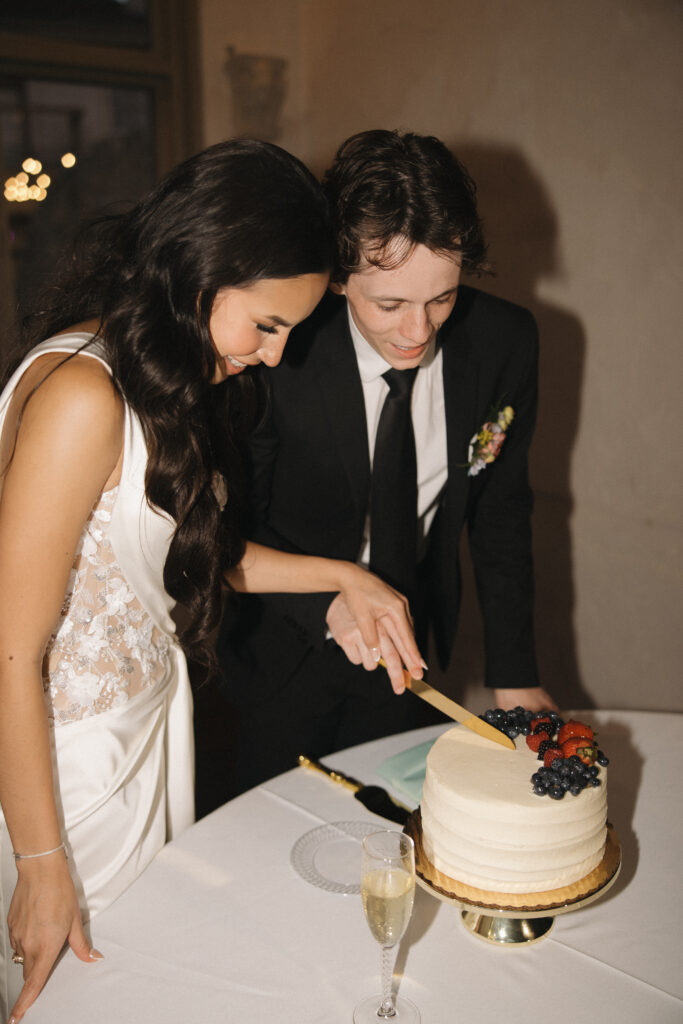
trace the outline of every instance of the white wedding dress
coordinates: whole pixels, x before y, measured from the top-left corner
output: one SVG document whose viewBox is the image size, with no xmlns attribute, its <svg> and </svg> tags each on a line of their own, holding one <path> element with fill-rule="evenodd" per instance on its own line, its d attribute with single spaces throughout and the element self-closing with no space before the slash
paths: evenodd
<svg viewBox="0 0 683 1024">
<path fill-rule="evenodd" d="M 55 793 L 71 870 L 85 921 L 108 905 L 135 880 L 166 841 L 188 826 L 194 817 L 192 703 L 186 665 L 170 614 L 174 603 L 163 588 L 163 569 L 173 529 L 171 518 L 150 508 L 143 491 L 147 452 L 139 419 L 127 408 L 125 419 L 124 457 L 120 484 L 100 496 L 83 531 L 65 600 L 46 652 L 44 675 L 45 702 L 52 740 Z M 5 1020 L 23 984 L 21 967 L 12 964 L 6 918 L 17 877 L 10 839 L 0 811 L 0 1018 Z M 30 363 L 46 352 L 75 352 L 91 339 L 89 333 L 56 337 L 34 348 L 13 376 L 0 399 L 0 432 L 14 388 Z M 97 342 L 83 352 L 107 366 Z"/>
</svg>

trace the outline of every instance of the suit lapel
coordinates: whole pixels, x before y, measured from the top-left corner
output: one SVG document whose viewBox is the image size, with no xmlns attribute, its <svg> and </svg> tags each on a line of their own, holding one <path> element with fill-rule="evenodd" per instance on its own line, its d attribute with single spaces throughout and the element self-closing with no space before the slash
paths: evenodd
<svg viewBox="0 0 683 1024">
<path fill-rule="evenodd" d="M 452 523 L 461 522 L 464 515 L 464 509 L 469 487 L 467 459 L 469 442 L 476 430 L 477 391 L 479 379 L 479 365 L 464 320 L 456 320 L 443 343 L 443 374 L 446 416 L 448 459 L 448 478 L 449 514 Z"/>
<path fill-rule="evenodd" d="M 314 373 L 320 393 L 323 397 L 326 417 L 345 471 L 349 488 L 363 521 L 366 513 L 369 489 L 370 471 L 365 406 L 362 387 L 347 319 L 345 301 L 315 343 L 315 356 Z"/>
</svg>

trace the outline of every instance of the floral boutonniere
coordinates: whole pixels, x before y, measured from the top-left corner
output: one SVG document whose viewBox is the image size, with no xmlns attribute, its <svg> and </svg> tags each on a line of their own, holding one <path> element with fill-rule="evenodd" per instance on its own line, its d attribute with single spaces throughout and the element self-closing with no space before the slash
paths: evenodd
<svg viewBox="0 0 683 1024">
<path fill-rule="evenodd" d="M 496 459 L 504 442 L 507 430 L 514 417 L 514 409 L 508 405 L 498 412 L 492 411 L 491 420 L 484 423 L 480 429 L 471 439 L 468 451 L 468 476 L 475 476 Z"/>
</svg>

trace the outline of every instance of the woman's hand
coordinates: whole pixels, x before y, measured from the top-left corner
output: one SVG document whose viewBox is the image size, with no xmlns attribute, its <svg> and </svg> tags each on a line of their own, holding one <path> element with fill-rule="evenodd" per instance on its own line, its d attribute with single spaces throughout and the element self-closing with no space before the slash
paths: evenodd
<svg viewBox="0 0 683 1024">
<path fill-rule="evenodd" d="M 102 960 L 102 955 L 91 947 L 83 929 L 77 898 L 63 851 L 59 851 L 46 857 L 18 862 L 18 879 L 8 916 L 8 926 L 11 945 L 15 953 L 23 957 L 24 986 L 11 1012 L 10 1024 L 20 1021 L 41 991 L 65 943 L 69 944 L 78 958 L 88 963 Z"/>
<path fill-rule="evenodd" d="M 425 665 L 415 642 L 412 620 L 407 599 L 372 573 L 352 562 L 288 553 L 247 541 L 243 560 L 225 575 L 229 583 L 237 592 L 254 593 L 338 593 L 328 609 L 327 624 L 333 636 L 354 664 L 362 664 L 368 669 L 375 668 L 379 659 L 383 655 L 395 691 L 400 694 L 405 688 L 403 669 L 404 664 L 412 677 L 421 678 Z"/>
<path fill-rule="evenodd" d="M 342 576 L 340 594 L 332 601 L 327 614 L 327 624 L 333 637 L 354 664 L 361 664 L 370 671 L 377 666 L 380 656 L 384 658 L 392 685 L 396 693 L 402 693 L 405 688 L 404 665 L 411 676 L 421 679 L 425 665 L 414 638 L 412 619 L 407 599 L 372 573 L 356 565 L 346 563 L 347 573 Z"/>
</svg>

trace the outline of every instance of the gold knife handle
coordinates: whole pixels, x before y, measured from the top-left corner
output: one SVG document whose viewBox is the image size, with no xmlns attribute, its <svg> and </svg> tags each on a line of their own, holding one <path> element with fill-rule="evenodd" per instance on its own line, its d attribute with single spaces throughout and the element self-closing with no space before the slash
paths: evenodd
<svg viewBox="0 0 683 1024">
<path fill-rule="evenodd" d="M 299 755 L 298 760 L 300 766 L 307 767 L 320 772 L 335 782 L 354 792 L 356 792 L 362 788 L 362 784 L 353 778 L 344 775 L 327 767 L 318 761 L 311 759 L 304 755 Z"/>
</svg>

